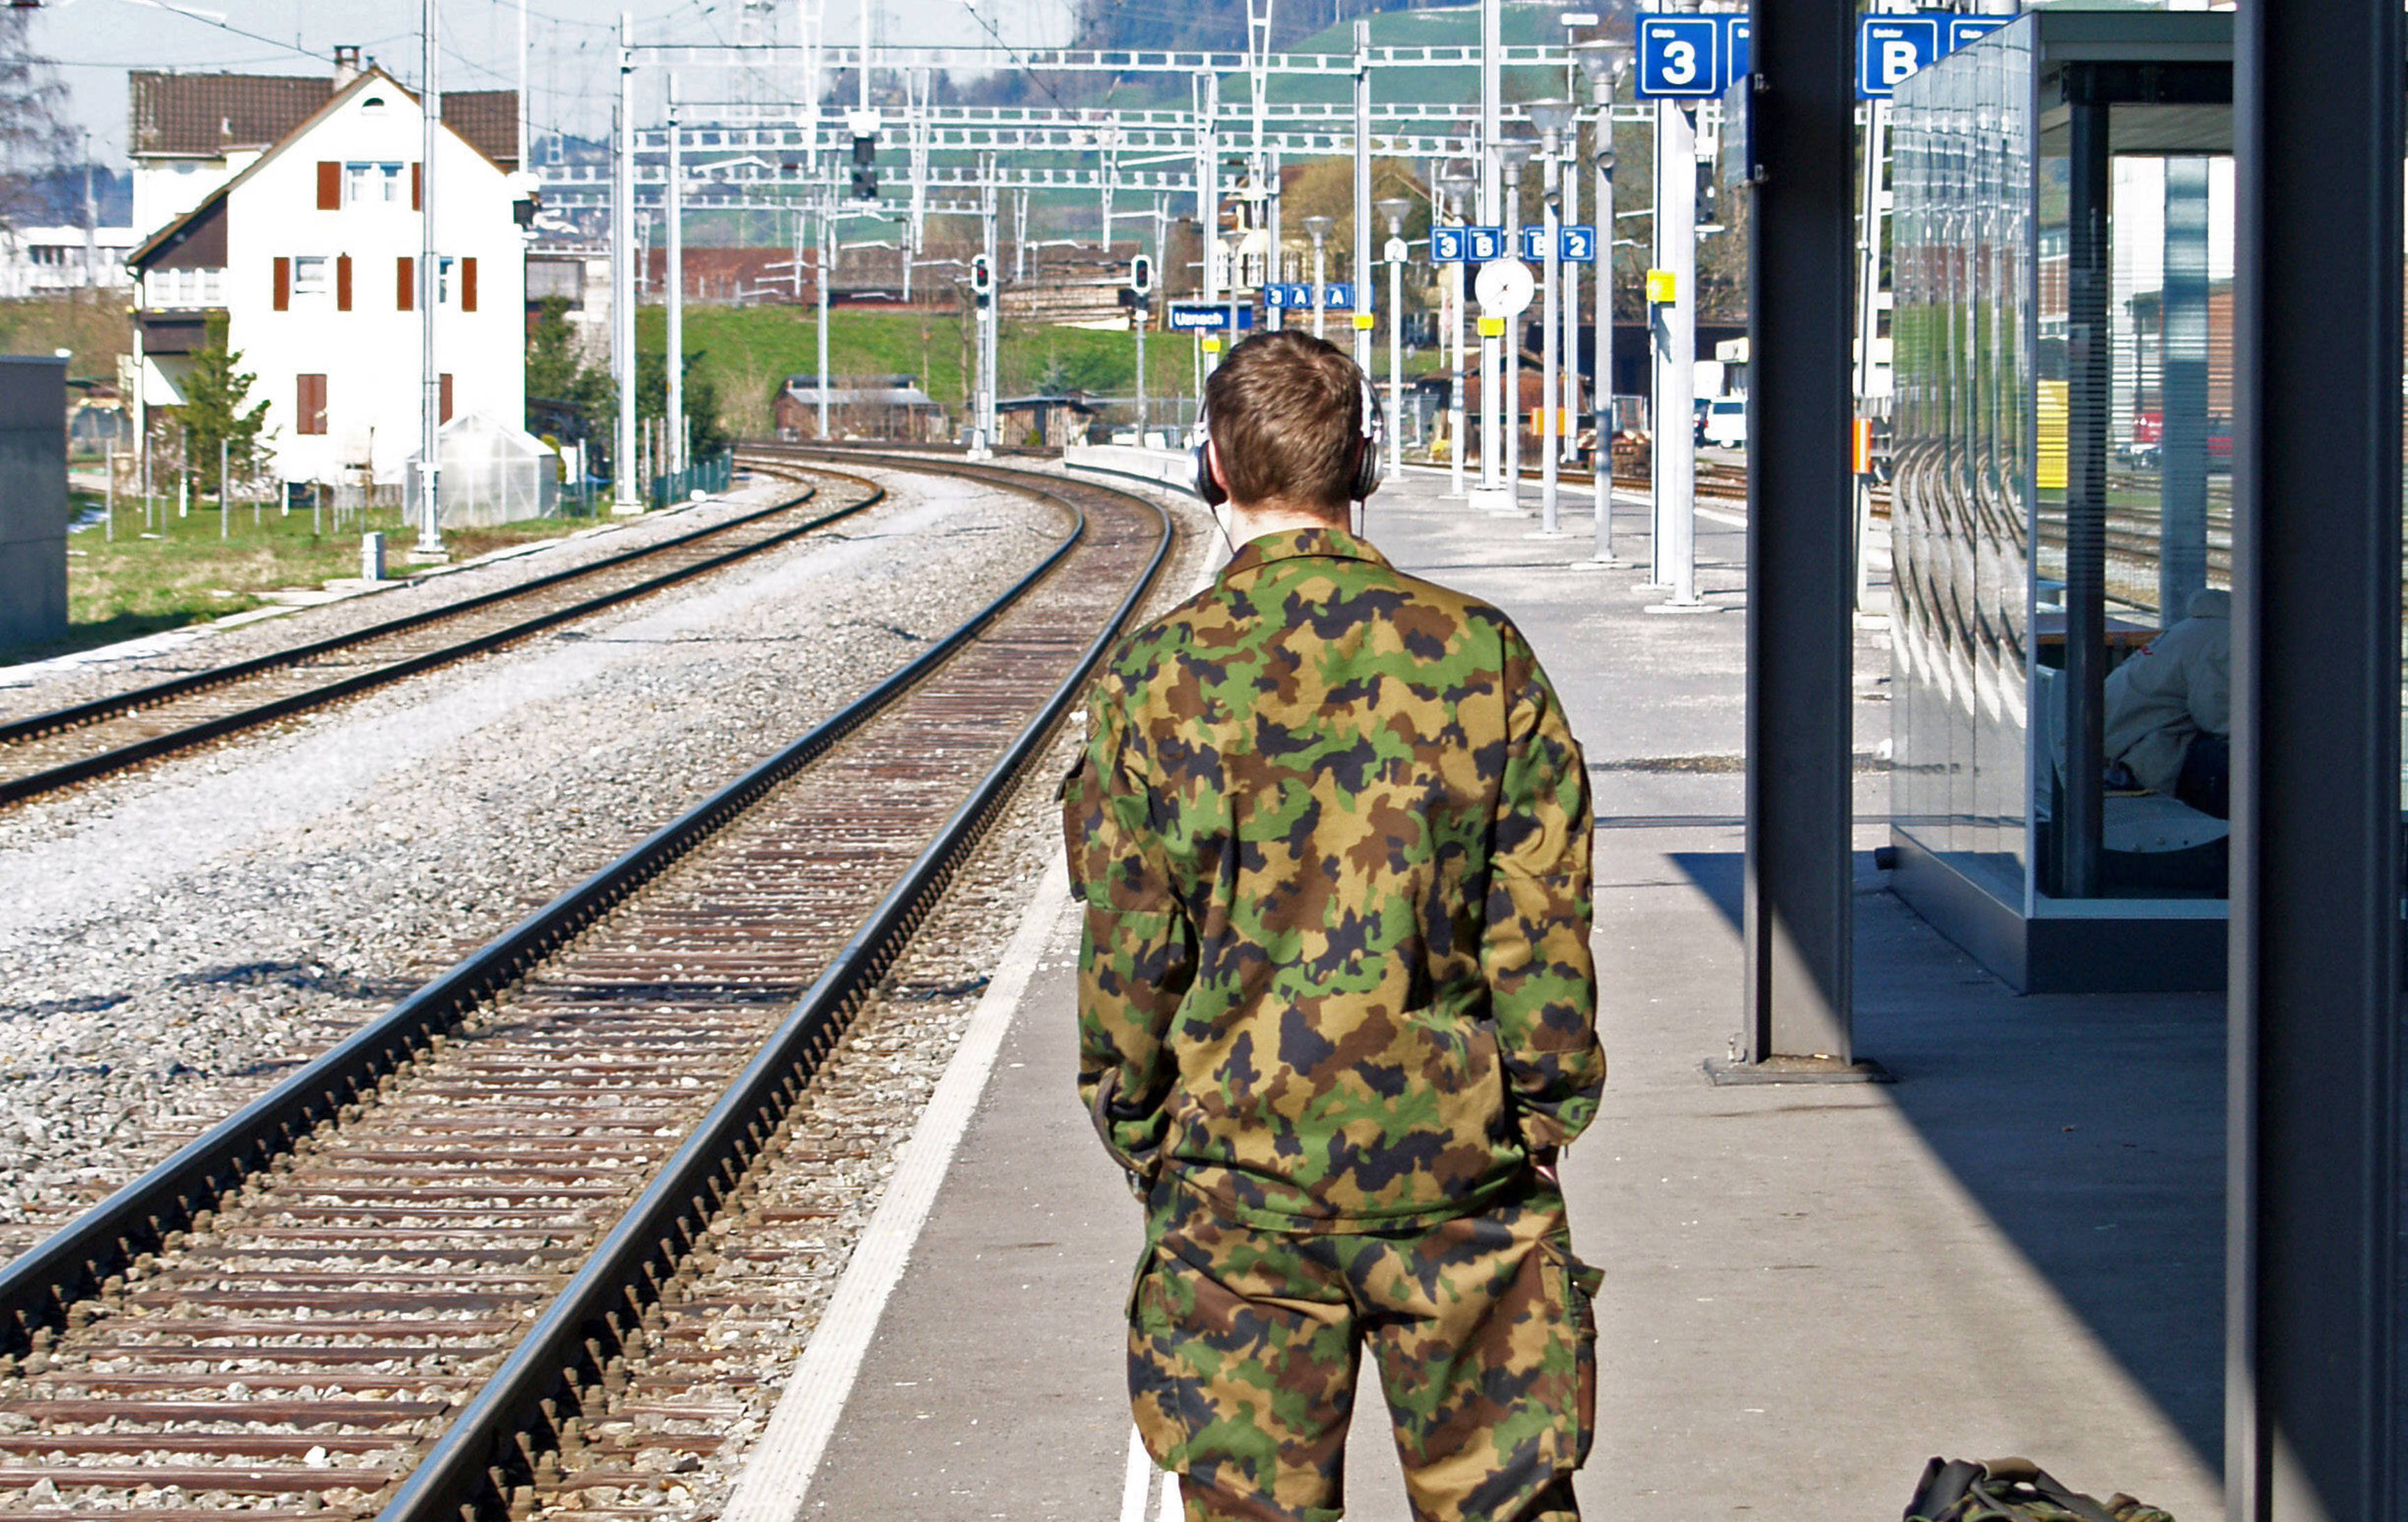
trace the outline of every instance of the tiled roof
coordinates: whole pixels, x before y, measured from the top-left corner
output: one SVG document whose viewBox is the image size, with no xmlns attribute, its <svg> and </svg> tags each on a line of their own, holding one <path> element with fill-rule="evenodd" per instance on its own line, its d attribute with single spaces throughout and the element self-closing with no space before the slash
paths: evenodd
<svg viewBox="0 0 2408 1522">
<path fill-rule="evenodd" d="M 280 140 L 327 102 L 335 88 L 330 75 L 297 77 L 221 74 L 179 74 L 136 71 L 129 75 L 132 151 L 136 154 L 214 156 L 232 149 L 264 149 Z"/>
<path fill-rule="evenodd" d="M 506 169 L 517 168 L 517 95 L 514 90 L 447 92 L 441 99 L 441 119 L 466 141 Z"/>
<path fill-rule="evenodd" d="M 212 157 L 236 149 L 265 149 L 279 142 L 328 103 L 336 89 L 331 74 L 310 77 L 135 72 L 129 75 L 132 149 L 135 154 Z M 443 99 L 443 118 L 462 137 L 507 169 L 516 167 L 516 92 L 510 90 L 448 92 Z"/>
</svg>

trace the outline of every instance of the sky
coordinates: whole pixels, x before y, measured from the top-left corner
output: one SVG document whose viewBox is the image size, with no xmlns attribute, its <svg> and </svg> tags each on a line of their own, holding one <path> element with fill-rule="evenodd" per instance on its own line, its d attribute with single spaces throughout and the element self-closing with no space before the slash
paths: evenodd
<svg viewBox="0 0 2408 1522">
<path fill-rule="evenodd" d="M 420 0 L 48 0 L 32 20 L 31 42 L 69 88 L 74 125 L 90 130 L 96 157 L 122 164 L 127 131 L 125 74 L 134 68 L 303 74 L 330 69 L 334 46 L 356 43 L 399 78 L 417 83 Z M 598 135 L 608 127 L 618 7 L 580 0 L 528 0 L 529 88 L 534 128 Z M 441 85 L 451 90 L 509 88 L 515 85 L 518 0 L 443 0 Z M 621 0 L 635 16 L 638 41 L 731 42 L 738 36 L 743 0 Z M 872 37 L 883 42 L 968 44 L 982 35 L 964 0 L 874 0 Z M 1058 46 L 1068 40 L 1068 0 L 981 0 L 988 21 L 1010 47 Z M 861 33 L 860 0 L 827 0 L 826 41 L 843 46 Z M 796 36 L 802 0 L 774 0 L 789 38 Z M 702 96 L 699 80 L 684 87 L 689 99 Z"/>
</svg>

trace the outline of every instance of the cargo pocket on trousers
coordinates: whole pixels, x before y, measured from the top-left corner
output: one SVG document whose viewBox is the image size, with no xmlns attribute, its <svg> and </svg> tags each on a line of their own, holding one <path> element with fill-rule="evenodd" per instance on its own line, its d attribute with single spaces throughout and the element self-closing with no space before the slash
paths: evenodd
<svg viewBox="0 0 2408 1522">
<path fill-rule="evenodd" d="M 1602 1271 L 1579 1261 L 1567 1244 L 1550 1237 L 1543 1244 L 1562 1296 L 1564 1330 L 1572 1344 L 1572 1397 L 1561 1428 L 1565 1461 L 1559 1466 L 1568 1472 L 1584 1465 L 1595 1441 L 1598 1387 L 1597 1338 L 1594 1300 L 1602 1284 Z"/>
<path fill-rule="evenodd" d="M 1191 1415 L 1200 1396 L 1197 1379 L 1180 1347 L 1181 1339 L 1167 1308 L 1166 1272 L 1174 1265 L 1159 1246 L 1150 1242 L 1133 1282 L 1127 1302 L 1127 1378 L 1133 1418 L 1151 1458 L 1158 1467 L 1184 1473 L 1188 1466 L 1188 1450 L 1195 1432 Z"/>
</svg>

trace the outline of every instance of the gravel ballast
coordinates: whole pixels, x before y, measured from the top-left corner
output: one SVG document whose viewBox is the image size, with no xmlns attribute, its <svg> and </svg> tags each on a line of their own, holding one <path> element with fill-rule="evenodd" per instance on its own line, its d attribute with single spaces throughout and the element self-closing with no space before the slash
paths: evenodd
<svg viewBox="0 0 2408 1522">
<path fill-rule="evenodd" d="M 890 501 L 852 520 L 671 592 L 217 748 L 0 814 L 0 1259 L 165 1154 L 402 994 L 874 682 L 996 594 L 1060 538 L 1059 511 L 969 482 L 866 472 L 888 482 Z M 423 589 L 275 621 L 279 644 L 328 633 L 312 620 L 374 604 L 380 619 Z M 227 634 L 202 664 L 236 654 Z M 599 554 L 625 547 L 624 537 L 598 535 Z"/>
</svg>

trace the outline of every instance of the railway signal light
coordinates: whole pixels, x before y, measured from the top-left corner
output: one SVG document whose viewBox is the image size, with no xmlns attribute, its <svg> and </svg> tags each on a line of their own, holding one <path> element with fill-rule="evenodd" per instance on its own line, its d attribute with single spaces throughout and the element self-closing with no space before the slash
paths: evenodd
<svg viewBox="0 0 2408 1522">
<path fill-rule="evenodd" d="M 977 305 L 982 308 L 989 305 L 994 286 L 992 266 L 986 255 L 982 253 L 973 256 L 970 262 L 970 288 Z"/>
<path fill-rule="evenodd" d="M 1148 255 L 1139 254 L 1132 258 L 1129 268 L 1129 287 L 1140 303 L 1151 295 L 1154 284 L 1152 260 Z"/>
<path fill-rule="evenodd" d="M 852 137 L 853 168 L 851 174 L 852 194 L 856 200 L 874 200 L 878 198 L 878 178 L 875 167 L 879 118 L 875 110 L 857 110 L 848 113 L 848 123 Z"/>
</svg>

